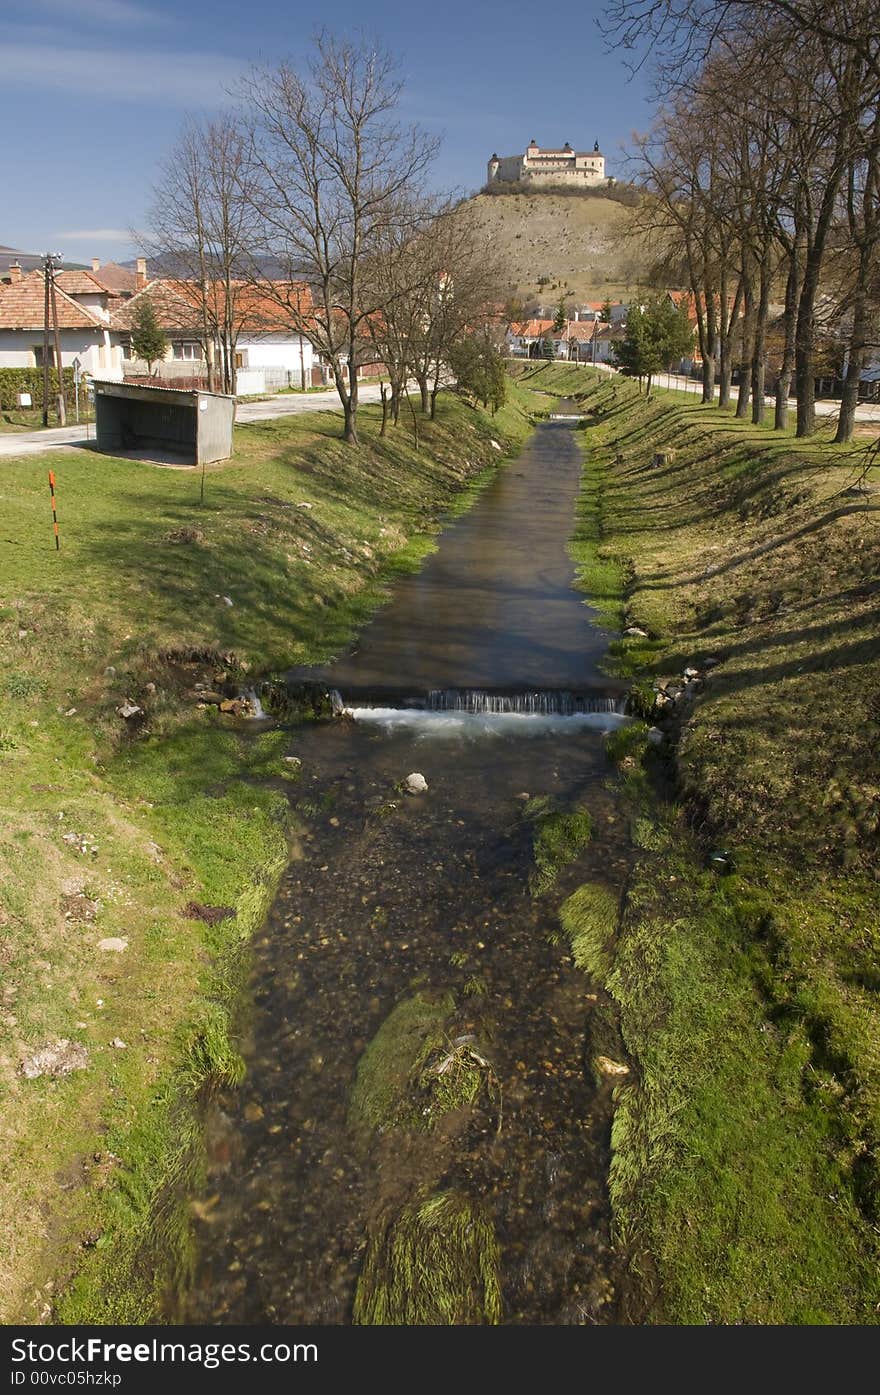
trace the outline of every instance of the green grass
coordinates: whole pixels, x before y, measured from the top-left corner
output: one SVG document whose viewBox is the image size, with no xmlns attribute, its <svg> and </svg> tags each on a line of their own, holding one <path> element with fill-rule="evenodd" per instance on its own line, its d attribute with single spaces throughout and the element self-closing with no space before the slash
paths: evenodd
<svg viewBox="0 0 880 1395">
<path fill-rule="evenodd" d="M 576 966 L 603 980 L 607 976 L 612 960 L 612 941 L 617 925 L 619 913 L 619 899 L 607 888 L 598 884 L 586 883 L 579 887 L 563 904 L 560 910 L 560 921 L 569 941 Z"/>
<path fill-rule="evenodd" d="M 0 1067 L 6 1146 L 0 1189 L 0 1314 L 5 1320 L 144 1321 L 156 1314 L 190 1261 L 189 1218 L 179 1199 L 201 1165 L 192 1118 L 201 1095 L 242 1072 L 228 1015 L 246 964 L 245 945 L 265 913 L 295 832 L 281 782 L 290 783 L 289 737 L 273 732 L 254 738 L 212 709 L 198 710 L 197 682 L 208 688 L 336 654 L 385 595 L 398 571 L 416 566 L 459 497 L 499 459 L 492 438 L 511 451 L 528 432 L 529 393 L 517 388 L 494 420 L 444 396 L 436 423 L 424 423 L 418 454 L 403 430 L 379 440 L 377 412 L 364 409 L 360 448 L 342 445 L 336 420 L 323 413 L 237 428 L 234 460 L 207 470 L 205 506 L 200 506 L 198 474 L 74 451 L 0 463 L 2 581 L 0 599 L 0 958 L 3 965 Z M 89 1068 L 60 1079 L 23 1080 L 18 1063 L 43 1042 L 63 1037 L 87 1047 Z M 55 470 L 62 550 L 54 552 L 45 476 Z M 235 911 L 213 925 L 187 918 L 188 902 Z M 133 731 L 116 712 L 126 699 L 143 708 Z M 123 954 L 97 950 L 107 937 L 128 942 Z"/>
<path fill-rule="evenodd" d="M 499 1283 L 500 1253 L 491 1222 L 476 1204 L 456 1192 L 444 1191 L 408 1205 L 396 1219 L 379 1227 L 369 1240 L 357 1288 L 354 1307 L 354 1323 L 374 1325 L 454 1325 L 495 1324 L 500 1322 L 502 1307 Z"/>
<path fill-rule="evenodd" d="M 587 375 L 578 393 L 587 413 L 582 585 L 597 584 L 607 617 L 648 632 L 612 645 L 612 671 L 635 678 L 638 711 L 655 721 L 653 683 L 679 679 L 687 665 L 704 671 L 704 685 L 692 702 L 658 715 L 670 738 L 659 752 L 646 746 L 641 722 L 608 738 L 638 856 L 614 938 L 589 886 L 565 903 L 562 922 L 582 961 L 613 997 L 633 1074 L 616 1091 L 610 1184 L 618 1234 L 641 1278 L 641 1314 L 653 1321 L 688 1323 L 869 1323 L 877 1322 L 880 1112 L 876 841 L 878 831 L 880 639 L 876 581 L 877 505 L 873 494 L 849 493 L 862 473 L 875 491 L 880 481 L 866 442 L 836 448 L 827 424 L 808 442 L 745 423 L 672 391 L 640 398 L 633 384 Z M 579 370 L 551 366 L 527 381 L 575 394 Z M 711 871 L 710 855 L 725 848 L 733 874 Z M 653 457 L 672 451 L 659 469 Z"/>
</svg>

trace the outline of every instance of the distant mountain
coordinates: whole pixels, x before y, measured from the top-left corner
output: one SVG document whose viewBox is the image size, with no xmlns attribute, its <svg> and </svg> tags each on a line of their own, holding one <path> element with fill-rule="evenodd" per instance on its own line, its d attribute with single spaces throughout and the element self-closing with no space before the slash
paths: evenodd
<svg viewBox="0 0 880 1395">
<path fill-rule="evenodd" d="M 25 252 L 21 250 L 0 244 L 0 280 L 8 275 L 9 266 L 16 261 L 21 265 L 23 272 L 28 272 L 42 266 L 42 254 Z M 66 261 L 63 263 L 64 269 L 70 270 L 85 269 L 85 263 Z"/>
<path fill-rule="evenodd" d="M 160 278 L 175 279 L 189 279 L 194 259 L 188 261 L 172 254 L 147 258 L 147 272 L 149 280 Z M 256 267 L 261 275 L 267 279 L 283 280 L 287 271 L 281 264 L 268 257 L 258 257 L 254 259 Z M 136 258 L 119 264 L 133 270 L 136 268 Z"/>
</svg>

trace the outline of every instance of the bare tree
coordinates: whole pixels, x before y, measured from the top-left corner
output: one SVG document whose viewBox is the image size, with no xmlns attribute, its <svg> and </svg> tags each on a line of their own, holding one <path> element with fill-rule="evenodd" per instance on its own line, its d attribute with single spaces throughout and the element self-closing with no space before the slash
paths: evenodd
<svg viewBox="0 0 880 1395">
<path fill-rule="evenodd" d="M 174 277 L 183 280 L 186 299 L 192 302 L 199 321 L 211 388 L 217 376 L 224 392 L 236 392 L 236 346 L 242 325 L 249 312 L 248 287 L 244 272 L 254 252 L 259 223 L 253 184 L 250 143 L 234 119 L 228 114 L 211 121 L 188 120 L 173 151 L 162 164 L 160 178 L 154 188 L 146 235 L 140 239 L 153 257 L 168 265 Z"/>
<path fill-rule="evenodd" d="M 847 365 L 835 441 L 843 444 L 852 438 L 861 377 L 870 343 L 871 327 L 880 316 L 878 293 L 880 289 L 880 103 L 876 103 L 861 132 L 861 139 L 851 159 L 847 175 L 845 226 L 846 233 L 845 262 L 849 263 L 844 306 L 851 318 Z"/>
<path fill-rule="evenodd" d="M 363 40 L 353 43 L 320 33 L 306 69 L 302 73 L 289 64 L 253 70 L 240 88 L 250 132 L 251 161 L 258 173 L 258 189 L 251 196 L 264 228 L 261 249 L 282 273 L 277 279 L 255 274 L 255 282 L 328 362 L 343 408 L 345 441 L 357 443 L 358 365 L 369 346 L 368 321 L 381 309 L 364 272 L 372 257 L 378 256 L 401 216 L 411 216 L 419 205 L 416 195 L 438 143 L 416 127 L 404 127 L 396 117 L 401 90 L 392 56 Z M 305 280 L 310 284 L 314 306 L 304 323 L 293 290 Z"/>
</svg>

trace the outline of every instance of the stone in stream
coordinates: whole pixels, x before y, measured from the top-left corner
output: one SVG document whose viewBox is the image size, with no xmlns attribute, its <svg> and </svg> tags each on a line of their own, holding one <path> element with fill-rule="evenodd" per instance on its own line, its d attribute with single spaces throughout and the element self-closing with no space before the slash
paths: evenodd
<svg viewBox="0 0 880 1395">
<path fill-rule="evenodd" d="M 658 727 L 654 726 L 649 729 L 647 733 L 647 737 L 648 743 L 654 746 L 658 746 L 662 744 L 664 740 L 664 733 Z"/>
<path fill-rule="evenodd" d="M 629 1074 L 629 1067 L 606 1056 L 601 1055 L 596 1058 L 595 1064 L 597 1069 L 604 1075 L 612 1077 L 620 1077 Z"/>
<path fill-rule="evenodd" d="M 421 773 L 416 772 L 408 775 L 405 780 L 405 788 L 407 793 L 413 795 L 426 792 L 429 788 L 426 779 Z"/>
</svg>

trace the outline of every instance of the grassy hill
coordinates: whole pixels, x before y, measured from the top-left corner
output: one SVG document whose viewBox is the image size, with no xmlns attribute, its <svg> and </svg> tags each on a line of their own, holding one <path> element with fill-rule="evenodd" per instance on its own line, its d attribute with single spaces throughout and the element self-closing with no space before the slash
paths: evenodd
<svg viewBox="0 0 880 1395">
<path fill-rule="evenodd" d="M 547 193 L 502 195 L 479 194 L 469 202 L 481 229 L 487 233 L 509 269 L 509 286 L 523 297 L 538 296 L 547 299 L 569 290 L 579 299 L 620 298 L 643 283 L 650 257 L 641 238 L 631 233 L 632 211 L 626 204 L 601 195 L 583 196 Z"/>
</svg>

